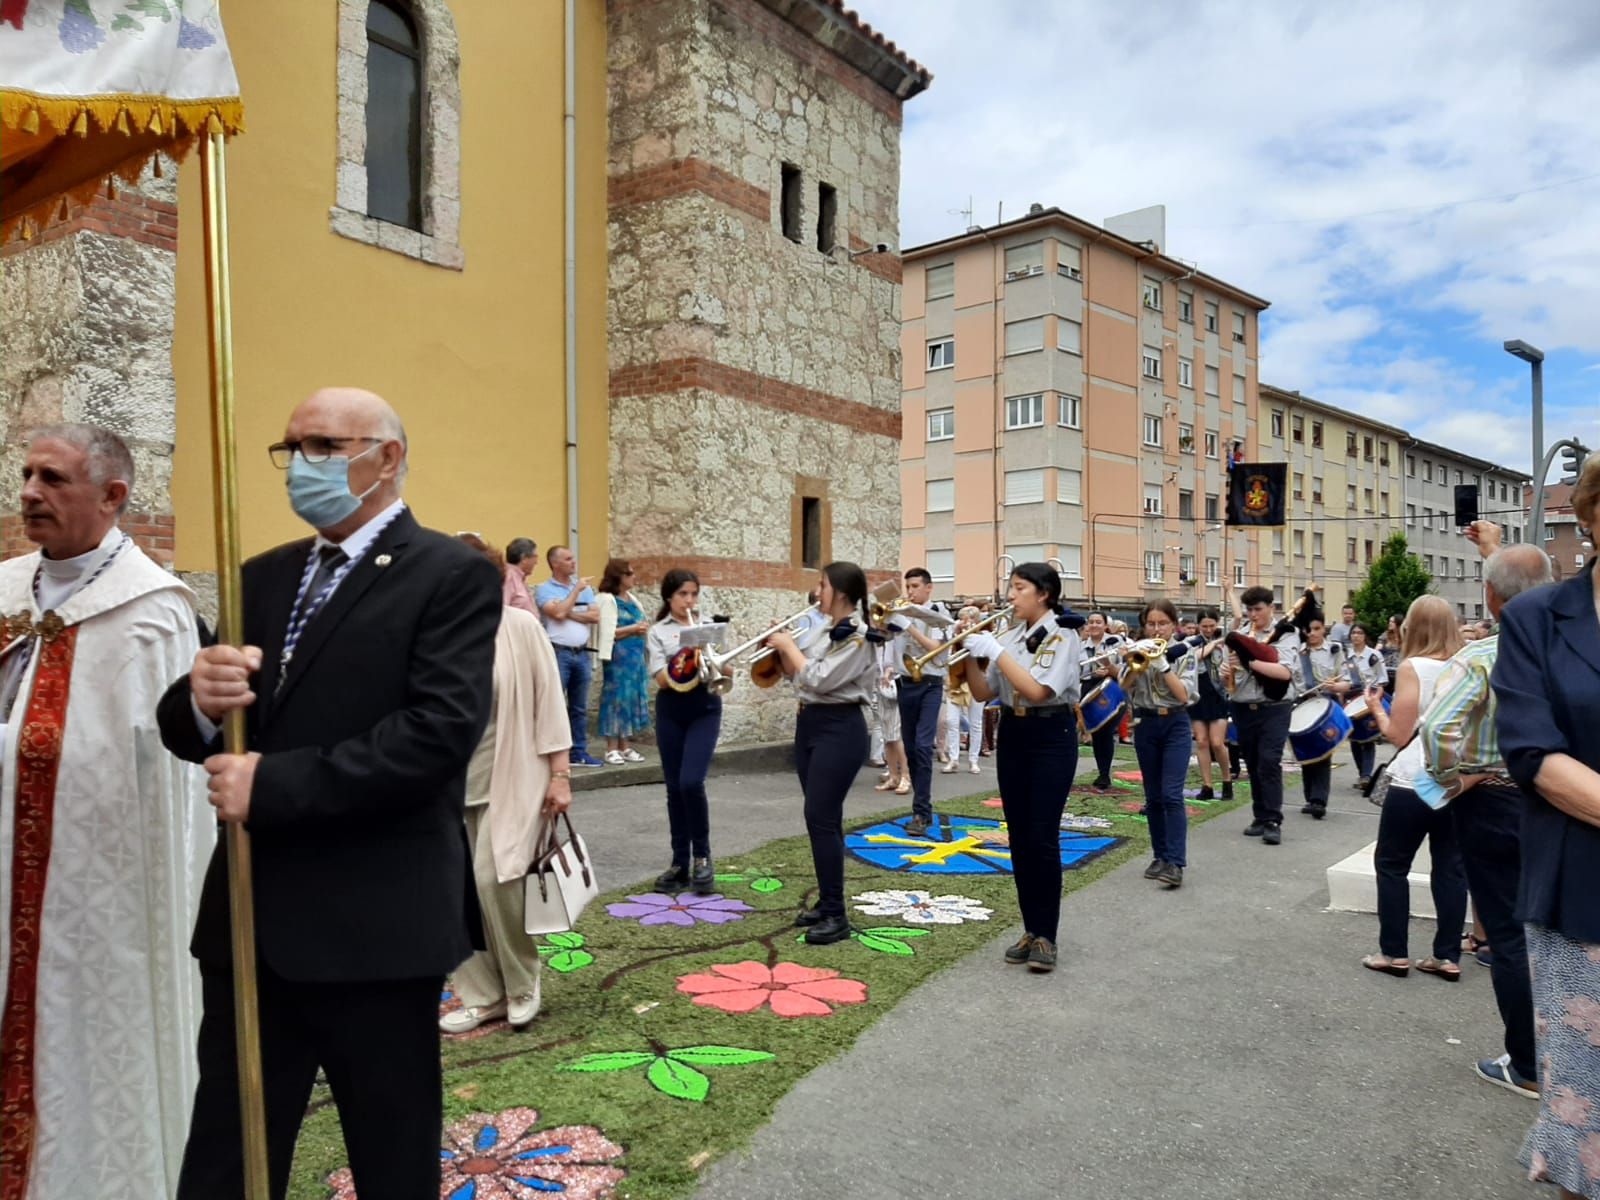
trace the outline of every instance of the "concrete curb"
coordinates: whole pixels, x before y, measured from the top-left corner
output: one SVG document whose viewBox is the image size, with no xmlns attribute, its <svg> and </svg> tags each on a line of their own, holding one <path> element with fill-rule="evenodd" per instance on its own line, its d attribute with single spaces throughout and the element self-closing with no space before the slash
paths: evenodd
<svg viewBox="0 0 1600 1200">
<path fill-rule="evenodd" d="M 793 742 L 788 740 L 725 747 L 714 752 L 710 770 L 712 776 L 737 772 L 788 771 L 793 770 Z M 665 778 L 657 750 L 653 746 L 647 762 L 622 766 L 604 766 L 597 768 L 573 768 L 572 791 L 577 792 L 619 787 L 662 783 Z"/>
</svg>

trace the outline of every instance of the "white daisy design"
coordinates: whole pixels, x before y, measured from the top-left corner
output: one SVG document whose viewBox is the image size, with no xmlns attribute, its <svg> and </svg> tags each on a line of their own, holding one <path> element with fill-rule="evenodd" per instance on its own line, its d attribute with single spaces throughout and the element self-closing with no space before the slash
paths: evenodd
<svg viewBox="0 0 1600 1200">
<path fill-rule="evenodd" d="M 864 914 L 896 917 L 912 923 L 954 925 L 970 921 L 987 921 L 994 910 L 983 906 L 977 900 L 959 895 L 932 896 L 926 891 L 883 890 L 859 894 L 852 902 L 855 908 Z"/>
</svg>

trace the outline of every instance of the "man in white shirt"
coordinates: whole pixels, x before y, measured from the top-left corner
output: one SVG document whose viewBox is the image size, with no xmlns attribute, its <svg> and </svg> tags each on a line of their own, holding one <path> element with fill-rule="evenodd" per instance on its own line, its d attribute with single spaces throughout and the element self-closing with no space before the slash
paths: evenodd
<svg viewBox="0 0 1600 1200">
<path fill-rule="evenodd" d="M 588 577 L 576 578 L 576 558 L 570 547 L 552 546 L 546 555 L 553 577 L 537 586 L 533 597 L 557 656 L 572 734 L 570 761 L 573 765 L 598 767 L 603 764 L 587 752 L 587 706 L 593 671 L 589 648 L 590 628 L 599 622 L 599 610 Z"/>
</svg>

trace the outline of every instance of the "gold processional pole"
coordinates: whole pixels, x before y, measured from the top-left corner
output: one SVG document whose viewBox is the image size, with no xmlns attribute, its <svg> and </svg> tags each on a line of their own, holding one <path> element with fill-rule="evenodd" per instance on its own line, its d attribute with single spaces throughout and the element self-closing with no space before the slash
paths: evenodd
<svg viewBox="0 0 1600 1200">
<path fill-rule="evenodd" d="M 217 560 L 219 641 L 235 645 L 243 645 L 237 461 L 234 428 L 234 400 L 225 153 L 225 136 L 214 116 L 200 147 L 210 379 L 214 509 Z M 259 1026 L 251 851 L 248 832 L 241 822 L 225 822 L 231 919 L 235 1019 L 246 1200 L 268 1200 L 269 1180 Z M 227 713 L 222 726 L 225 753 L 240 754 L 247 752 L 245 711 Z"/>
</svg>

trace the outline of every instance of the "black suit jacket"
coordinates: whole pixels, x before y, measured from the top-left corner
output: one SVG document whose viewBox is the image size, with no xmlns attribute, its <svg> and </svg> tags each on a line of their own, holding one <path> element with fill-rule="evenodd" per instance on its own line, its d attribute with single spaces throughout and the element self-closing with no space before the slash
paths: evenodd
<svg viewBox="0 0 1600 1200">
<path fill-rule="evenodd" d="M 263 754 L 254 777 L 250 808 L 258 950 L 263 961 L 284 979 L 322 982 L 374 981 L 447 974 L 483 942 L 463 815 L 465 770 L 491 709 L 494 645 L 501 612 L 500 582 L 490 562 L 457 540 L 421 527 L 405 509 L 378 537 L 303 632 L 280 692 L 273 694 L 281 648 L 312 541 L 286 544 L 249 561 L 243 567 L 244 640 L 263 649 L 263 669 L 252 685 L 258 698 L 248 711 L 249 747 Z M 225 846 L 220 842 L 208 868 L 191 950 L 204 965 L 226 970 L 231 959 Z M 163 739 L 172 753 L 194 762 L 219 751 L 221 743 L 201 741 L 187 675 L 168 690 L 158 706 Z"/>
<path fill-rule="evenodd" d="M 1528 797 L 1521 832 L 1522 868 L 1517 916 L 1587 943 L 1600 943 L 1600 891 L 1593 880 L 1600 861 L 1600 827 L 1572 817 L 1545 800 L 1533 783 L 1545 754 L 1564 753 L 1600 772 L 1600 628 L 1593 597 L 1594 559 L 1583 572 L 1559 585 L 1542 587 L 1515 597 L 1501 611 L 1497 655 L 1490 681 L 1497 697 L 1497 735 L 1506 766 Z"/>
</svg>

